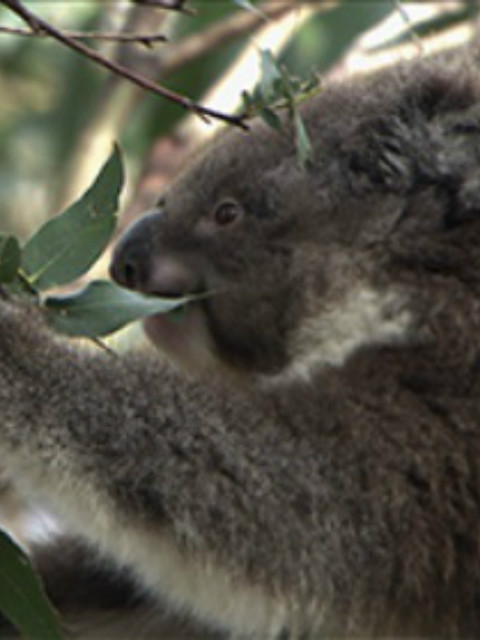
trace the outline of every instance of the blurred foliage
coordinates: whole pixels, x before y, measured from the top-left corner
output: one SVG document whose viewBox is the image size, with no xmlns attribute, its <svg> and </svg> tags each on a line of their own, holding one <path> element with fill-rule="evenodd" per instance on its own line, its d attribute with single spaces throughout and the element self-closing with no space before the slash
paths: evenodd
<svg viewBox="0 0 480 640">
<path fill-rule="evenodd" d="M 37 226 L 52 200 L 52 192 L 61 168 L 69 155 L 82 128 L 86 126 L 95 101 L 95 95 L 105 80 L 95 68 L 71 52 L 45 40 L 2 35 L 0 39 L 0 91 L 3 97 L 0 109 L 0 216 L 10 218 L 17 231 L 24 236 L 30 225 Z M 98 17 L 98 7 L 91 3 L 74 3 L 69 14 L 63 11 L 60 3 L 54 3 L 54 7 L 45 4 L 45 15 L 74 29 L 86 29 L 94 27 Z M 1 24 L 12 25 L 11 16 L 3 9 L 0 15 Z"/>
<path fill-rule="evenodd" d="M 177 91 L 198 100 L 207 89 L 215 83 L 234 61 L 245 45 L 245 38 L 225 44 L 220 50 L 216 49 L 195 60 L 168 80 L 167 85 Z M 153 138 L 166 134 L 184 116 L 184 112 L 179 109 L 177 105 L 166 101 L 159 102 L 158 97 L 151 95 L 144 95 L 139 110 L 126 132 L 126 140 L 129 148 L 144 149 L 149 148 Z M 191 3 L 197 7 L 198 14 L 193 18 L 183 18 L 177 19 L 172 38 L 177 41 L 203 30 L 238 11 L 238 9 L 231 0 L 216 1 Z"/>
<path fill-rule="evenodd" d="M 302 31 L 291 42 L 284 52 L 284 62 L 293 73 L 304 74 L 306 70 L 313 69 L 321 73 L 326 72 L 349 48 L 358 36 L 388 16 L 394 9 L 391 1 L 381 2 L 353 2 L 342 2 L 329 12 L 316 15 L 303 27 Z"/>
<path fill-rule="evenodd" d="M 118 82 L 88 61 L 49 40 L 0 34 L 0 91 L 2 95 L 0 106 L 0 227 L 25 237 L 42 222 L 47 212 L 53 213 L 59 205 L 69 179 L 69 159 L 78 153 L 82 136 L 95 120 L 110 92 L 118 91 Z M 362 34 L 398 9 L 394 0 L 373 1 L 341 0 L 325 11 L 325 2 L 311 3 L 312 10 L 322 7 L 296 30 L 278 58 L 294 74 L 306 78 L 314 71 L 327 72 Z M 135 99 L 126 100 L 116 140 L 126 152 L 127 165 L 139 167 L 155 138 L 168 132 L 186 113 L 179 107 L 155 96 L 138 93 Z M 59 27 L 80 30 L 105 30 L 124 25 L 134 6 L 116 0 L 106 3 L 94 0 L 84 0 L 72 3 L 58 1 L 43 3 L 33 0 L 25 0 L 25 4 Z M 168 86 L 197 100 L 224 75 L 253 38 L 245 37 L 229 41 L 160 81 Z M 161 61 L 163 47 L 172 47 L 183 38 L 201 31 L 242 10 L 236 0 L 191 0 L 190 5 L 197 13 L 193 16 L 170 14 L 165 24 L 171 42 L 159 45 L 142 56 Z M 478 4 L 465 1 L 460 8 L 460 19 L 472 18 Z M 19 25 L 8 10 L 0 8 L 0 25 Z M 95 43 L 113 56 L 119 47 L 111 44 Z M 429 31 L 447 26 L 426 22 L 421 29 Z M 403 37 L 412 37 L 406 24 Z M 239 100 L 244 87 L 238 87 Z M 126 48 L 139 45 L 122 45 Z"/>
</svg>

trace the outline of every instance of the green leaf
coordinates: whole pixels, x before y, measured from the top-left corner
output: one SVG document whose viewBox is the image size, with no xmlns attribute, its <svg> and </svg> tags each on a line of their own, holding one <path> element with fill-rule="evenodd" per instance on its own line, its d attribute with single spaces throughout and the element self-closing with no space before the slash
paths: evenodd
<svg viewBox="0 0 480 640">
<path fill-rule="evenodd" d="M 261 75 L 260 83 L 262 96 L 267 101 L 275 97 L 275 85 L 281 78 L 281 74 L 277 62 L 272 54 L 270 50 L 261 50 L 260 53 Z"/>
<path fill-rule="evenodd" d="M 34 571 L 27 556 L 10 538 L 5 532 L 0 531 L 0 609 L 3 613 L 22 634 L 27 640 L 61 640 L 62 638 L 57 617 L 46 596 L 40 581 Z"/>
<path fill-rule="evenodd" d="M 242 102 L 243 106 L 243 110 L 246 114 L 250 116 L 254 115 L 255 111 L 255 101 L 252 95 L 248 91 L 244 90 L 241 95 Z"/>
<path fill-rule="evenodd" d="M 259 112 L 260 116 L 268 126 L 278 131 L 282 130 L 282 123 L 279 117 L 274 110 L 268 107 L 263 107 Z"/>
<path fill-rule="evenodd" d="M 277 88 L 278 94 L 283 96 L 287 103 L 289 108 L 293 108 L 295 104 L 295 92 L 294 85 L 296 81 L 295 77 L 291 75 L 285 67 L 279 67 L 280 76 L 277 82 Z"/>
<path fill-rule="evenodd" d="M 0 234 L 0 283 L 10 283 L 16 278 L 21 261 L 21 250 L 18 240 L 13 236 Z"/>
<path fill-rule="evenodd" d="M 41 290 L 69 283 L 85 273 L 98 258 L 110 240 L 116 225 L 115 213 L 118 207 L 118 200 L 123 184 L 123 170 L 120 150 L 116 147 L 89 190 L 76 202 L 60 215 L 52 219 L 40 228 L 24 247 L 22 269 L 31 286 L 36 289 Z"/>
<path fill-rule="evenodd" d="M 168 313 L 192 300 L 192 297 L 166 299 L 150 296 L 145 296 L 120 287 L 109 281 L 100 280 L 91 282 L 83 289 L 68 295 L 47 297 L 44 303 L 48 319 L 56 330 L 67 335 L 94 338 L 106 335 L 119 329 L 128 323 L 147 316 L 160 313 Z"/>
<path fill-rule="evenodd" d="M 295 110 L 293 117 L 293 121 L 295 129 L 297 148 L 297 158 L 301 169 L 304 170 L 312 157 L 313 151 L 311 143 L 303 121 L 297 110 Z"/>
</svg>

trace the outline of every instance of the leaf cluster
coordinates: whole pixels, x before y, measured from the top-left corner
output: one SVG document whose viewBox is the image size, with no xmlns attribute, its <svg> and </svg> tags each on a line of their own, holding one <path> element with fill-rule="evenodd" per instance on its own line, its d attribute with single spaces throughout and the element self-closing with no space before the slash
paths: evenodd
<svg viewBox="0 0 480 640">
<path fill-rule="evenodd" d="M 47 292 L 58 287 L 71 284 L 86 273 L 103 252 L 111 240 L 116 227 L 116 213 L 124 179 L 122 159 L 119 149 L 115 147 L 114 151 L 99 173 L 91 187 L 74 203 L 63 212 L 42 225 L 22 247 L 16 236 L 0 234 L 0 285 L 7 294 L 26 297 L 42 307 L 51 325 L 60 332 L 73 336 L 95 338 L 106 335 L 137 319 L 156 313 L 167 313 L 185 304 L 188 299 L 182 298 L 165 300 L 155 297 L 149 297 L 125 290 L 106 280 L 92 281 L 86 287 L 65 295 L 60 295 Z"/>
<path fill-rule="evenodd" d="M 302 169 L 306 168 L 312 157 L 313 148 L 305 125 L 299 110 L 299 105 L 308 98 L 319 90 L 320 82 L 318 77 L 313 74 L 305 80 L 289 73 L 285 67 L 277 62 L 270 50 L 260 50 L 261 76 L 260 81 L 252 92 L 242 91 L 242 97 L 245 114 L 249 117 L 260 116 L 266 124 L 278 131 L 282 129 L 282 121 L 278 114 L 279 110 L 286 109 L 295 134 L 298 164 Z"/>
</svg>

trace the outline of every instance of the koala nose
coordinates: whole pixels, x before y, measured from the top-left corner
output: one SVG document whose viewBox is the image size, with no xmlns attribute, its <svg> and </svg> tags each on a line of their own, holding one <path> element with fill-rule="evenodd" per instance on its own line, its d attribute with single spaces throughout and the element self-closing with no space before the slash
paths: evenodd
<svg viewBox="0 0 480 640">
<path fill-rule="evenodd" d="M 119 241 L 115 250 L 110 268 L 110 275 L 115 282 L 122 286 L 142 293 L 166 297 L 180 296 L 199 291 L 199 279 L 198 270 L 189 265 L 186 258 L 182 259 L 179 255 L 167 252 L 161 253 L 154 244 L 154 226 L 158 223 L 161 213 L 156 212 L 147 215 L 130 227 Z"/>
<path fill-rule="evenodd" d="M 152 234 L 155 223 L 159 221 L 162 213 L 154 212 L 146 215 L 127 229 L 118 242 L 114 251 L 110 269 L 110 274 L 113 280 L 122 286 L 133 290 L 146 291 L 150 275 L 150 263 Z"/>
<path fill-rule="evenodd" d="M 126 251 L 122 246 L 120 251 L 116 250 L 110 268 L 110 277 L 118 284 L 129 289 L 141 291 L 147 287 L 148 277 L 148 268 L 142 252 L 140 248 L 128 247 Z"/>
</svg>

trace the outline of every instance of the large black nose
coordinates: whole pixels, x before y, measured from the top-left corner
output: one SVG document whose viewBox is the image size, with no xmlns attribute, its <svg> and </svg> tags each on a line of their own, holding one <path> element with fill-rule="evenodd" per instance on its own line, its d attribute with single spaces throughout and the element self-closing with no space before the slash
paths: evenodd
<svg viewBox="0 0 480 640">
<path fill-rule="evenodd" d="M 154 212 L 146 215 L 130 227 L 120 239 L 114 252 L 110 269 L 110 276 L 121 286 L 147 294 L 169 297 L 199 292 L 201 276 L 197 265 L 193 264 L 192 257 L 163 247 L 158 230 L 162 216 L 162 212 Z"/>
<path fill-rule="evenodd" d="M 145 291 L 149 287 L 148 282 L 150 278 L 153 235 L 155 228 L 161 218 L 161 213 L 153 212 L 146 215 L 129 227 L 119 240 L 115 249 L 110 267 L 110 276 L 120 285 L 134 290 Z"/>
</svg>

